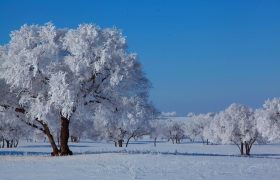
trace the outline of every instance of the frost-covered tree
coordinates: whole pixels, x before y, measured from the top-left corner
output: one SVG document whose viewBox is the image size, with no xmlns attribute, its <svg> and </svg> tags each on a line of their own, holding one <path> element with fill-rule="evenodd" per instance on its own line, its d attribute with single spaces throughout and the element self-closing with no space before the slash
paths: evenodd
<svg viewBox="0 0 280 180">
<path fill-rule="evenodd" d="M 182 122 L 178 122 L 170 120 L 166 125 L 168 130 L 168 136 L 167 134 L 168 139 L 172 141 L 173 145 L 174 143 L 179 144 L 180 144 L 182 140 L 184 137 L 185 132 L 184 129 L 185 129 L 184 127 L 184 123 Z"/>
<path fill-rule="evenodd" d="M 213 144 L 214 143 L 216 144 L 221 143 L 221 139 L 220 137 L 216 131 L 218 123 L 218 121 L 217 123 L 218 118 L 215 118 L 216 114 L 213 114 L 209 123 L 205 128 L 204 126 L 203 135 L 204 139 L 206 139 L 209 145 L 209 142 Z"/>
<path fill-rule="evenodd" d="M 2 115 L 6 113 L 0 111 L 0 142 L 2 142 L 2 148 L 5 147 L 5 142 L 7 148 L 17 147 L 18 143 L 19 143 L 20 139 L 27 138 L 29 137 L 30 133 L 28 130 L 30 130 L 28 127 L 27 129 L 23 123 L 24 122 L 19 122 L 18 118 L 5 115 Z M 8 118 L 6 117 L 10 117 L 10 119 L 5 119 L 3 118 Z M 0 146 L 1 148 L 1 144 Z"/>
<path fill-rule="evenodd" d="M 275 142 L 279 142 L 280 138 L 280 98 L 273 98 L 273 99 L 265 101 L 264 105 L 263 103 L 263 108 L 259 109 L 257 109 L 255 115 L 257 122 L 257 128 L 261 135 L 269 141 L 272 142 L 277 141 Z"/>
<path fill-rule="evenodd" d="M 157 118 L 152 121 L 150 121 L 150 128 L 151 126 L 150 132 L 150 136 L 154 141 L 154 146 L 156 146 L 157 140 L 160 139 L 168 138 L 169 136 L 169 134 L 166 120 L 165 119 Z"/>
<path fill-rule="evenodd" d="M 208 145 L 208 138 L 203 135 L 205 135 L 204 132 L 207 127 L 209 127 L 210 123 L 213 118 L 214 114 L 213 113 L 203 114 L 194 115 L 193 113 L 188 115 L 188 119 L 189 119 L 186 123 L 186 128 L 185 132 L 187 137 L 193 141 L 196 138 L 200 138 L 204 144 L 205 140 L 206 141 Z"/>
<path fill-rule="evenodd" d="M 216 136 L 221 142 L 222 143 L 230 143 L 232 142 L 237 145 L 240 151 L 241 155 L 244 154 L 244 149 L 246 154 L 246 155 L 250 155 L 250 151 L 252 146 L 256 140 L 258 136 L 258 132 L 256 126 L 256 122 L 254 116 L 254 111 L 250 108 L 246 106 L 237 104 L 232 104 L 224 111 L 223 111 L 216 115 L 214 121 L 213 120 L 214 125 L 211 126 L 216 134 Z"/>
<path fill-rule="evenodd" d="M 150 122 L 151 126 L 150 133 L 150 137 L 153 138 L 154 142 L 154 146 L 156 146 L 156 142 L 158 138 L 165 139 L 168 141 L 172 140 L 170 141 L 174 144 L 179 144 L 185 136 L 185 122 L 182 121 L 175 118 L 168 117 L 159 115 L 158 113 L 159 117 L 158 115 L 154 120 Z"/>
<path fill-rule="evenodd" d="M 24 120 L 19 116 L 18 116 L 16 112 L 12 107 L 16 107 L 18 102 L 18 97 L 17 99 L 16 94 L 10 92 L 8 86 L 4 81 L 0 79 L 0 132 L 0 141 L 2 141 L 2 147 L 4 147 L 6 142 L 6 147 L 10 148 L 11 147 L 16 147 L 20 139 L 29 135 L 29 128 L 25 126 Z"/>
<path fill-rule="evenodd" d="M 122 119 L 125 120 L 123 124 L 127 133 L 126 134 L 127 137 L 126 146 L 127 147 L 130 140 L 132 138 L 136 139 L 145 135 L 148 135 L 151 130 L 150 122 L 157 117 L 158 114 L 156 110 L 152 104 L 148 103 L 147 102 L 146 97 L 136 97 L 128 99 L 127 99 L 125 104 L 123 107 L 124 111 L 124 115 Z"/>
<path fill-rule="evenodd" d="M 85 24 L 81 25 L 76 29 L 58 29 L 50 23 L 42 26 L 36 25 L 24 25 L 19 30 L 12 32 L 10 42 L 1 48 L 1 56 L 3 60 L 1 77 L 10 85 L 12 91 L 18 93 L 20 109 L 17 110 L 28 117 L 28 124 L 42 128 L 47 135 L 52 146 L 54 155 L 65 155 L 72 154 L 68 146 L 69 130 L 69 124 L 73 121 L 76 123 L 82 121 L 94 121 L 94 113 L 96 108 L 100 107 L 100 104 L 109 111 L 116 112 L 120 108 L 123 97 L 132 97 L 137 95 L 146 94 L 150 86 L 148 81 L 143 74 L 142 69 L 135 54 L 132 54 L 127 51 L 126 41 L 119 30 L 113 28 L 103 29 L 91 24 Z M 53 134 L 58 128 L 60 131 L 60 136 L 61 146 L 60 151 L 54 142 Z"/>
<path fill-rule="evenodd" d="M 146 97 L 135 96 L 135 97 L 122 97 L 122 103 L 118 111 L 113 112 L 108 110 L 104 108 L 99 108 L 97 112 L 96 111 L 95 123 L 94 127 L 100 131 L 100 136 L 104 139 L 110 140 L 114 141 L 116 146 L 122 147 L 122 143 L 124 142 L 124 139 L 126 139 L 126 145 L 127 147 L 131 137 L 135 139 L 144 136 L 142 135 L 147 135 L 150 131 L 150 121 L 156 116 L 156 112 L 153 106 L 149 103 L 147 103 Z"/>
</svg>

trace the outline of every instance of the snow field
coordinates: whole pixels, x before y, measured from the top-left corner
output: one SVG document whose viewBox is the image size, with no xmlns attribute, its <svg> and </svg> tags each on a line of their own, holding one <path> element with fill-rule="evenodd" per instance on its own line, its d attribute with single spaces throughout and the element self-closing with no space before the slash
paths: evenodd
<svg viewBox="0 0 280 180">
<path fill-rule="evenodd" d="M 240 157 L 237 147 L 233 145 L 204 145 L 197 143 L 186 143 L 174 145 L 169 142 L 162 142 L 158 143 L 157 147 L 153 147 L 152 142 L 144 141 L 137 141 L 130 144 L 128 148 L 115 148 L 112 143 L 92 143 L 88 142 L 80 143 L 70 143 L 72 149 L 76 155 L 65 157 L 51 157 L 47 154 L 50 150 L 47 143 L 30 143 L 22 144 L 16 149 L 1 149 L 0 154 L 6 151 L 23 152 L 41 152 L 41 155 L 25 156 L 16 156 L 4 155 L 0 156 L 0 169 L 1 179 L 5 180 L 36 179 L 44 180 L 51 179 L 59 180 L 66 179 L 72 180 L 81 179 L 184 179 L 225 179 L 229 180 L 234 179 L 275 179 L 279 180 L 280 170 L 280 145 L 255 145 L 252 150 L 252 157 Z"/>
</svg>

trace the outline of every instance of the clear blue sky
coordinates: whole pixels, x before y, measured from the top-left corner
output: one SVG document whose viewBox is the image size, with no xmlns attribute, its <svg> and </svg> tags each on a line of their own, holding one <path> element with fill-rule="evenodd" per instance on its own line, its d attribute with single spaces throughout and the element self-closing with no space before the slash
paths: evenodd
<svg viewBox="0 0 280 180">
<path fill-rule="evenodd" d="M 29 24 L 33 23 L 40 24 L 51 21 L 58 27 L 75 27 L 81 23 L 94 23 L 102 27 L 110 27 L 115 26 L 121 29 L 128 39 L 130 50 L 138 53 L 146 74 L 153 84 L 153 88 L 151 92 L 151 99 L 160 111 L 176 111 L 180 115 L 185 115 L 189 112 L 204 112 L 221 110 L 233 102 L 245 104 L 254 107 L 259 107 L 265 99 L 280 96 L 280 1 L 236 0 L 232 1 L 224 0 L 211 0 L 206 1 L 198 0 L 189 1 L 163 0 L 154 1 L 148 0 L 114 0 L 108 1 L 104 0 L 94 1 L 79 0 L 75 1 L 67 0 L 63 1 L 51 0 L 36 0 L 30 1 L 0 0 L 0 45 L 9 42 L 9 32 L 18 28 L 25 23 Z"/>
</svg>

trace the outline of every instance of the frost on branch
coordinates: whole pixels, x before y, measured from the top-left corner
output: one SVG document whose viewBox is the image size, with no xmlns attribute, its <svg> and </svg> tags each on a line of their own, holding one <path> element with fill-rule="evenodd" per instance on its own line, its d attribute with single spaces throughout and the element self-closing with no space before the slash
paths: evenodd
<svg viewBox="0 0 280 180">
<path fill-rule="evenodd" d="M 256 110 L 257 128 L 261 133 L 263 137 L 267 138 L 268 140 L 272 142 L 274 141 L 279 142 L 280 138 L 280 98 L 273 98 L 273 99 L 265 101 L 265 102 L 262 109 L 258 109 Z"/>
<path fill-rule="evenodd" d="M 245 151 L 246 155 L 249 155 L 252 146 L 257 139 L 258 135 L 258 132 L 256 128 L 256 121 L 254 115 L 254 111 L 250 108 L 246 106 L 238 104 L 232 104 L 225 110 L 216 115 L 212 123 L 211 127 L 214 133 L 213 136 L 215 142 L 219 141 L 226 144 L 231 142 L 237 145 L 240 150 L 240 153 L 243 154 L 244 152 L 244 145 L 245 147 Z"/>
<path fill-rule="evenodd" d="M 1 71 L 0 78 L 3 78 L 10 87 L 11 92 L 17 93 L 18 104 L 24 111 L 24 115 L 28 118 L 27 123 L 37 126 L 42 126 L 48 134 L 49 140 L 53 139 L 53 135 L 61 126 L 60 140 L 67 146 L 67 140 L 69 136 L 69 122 L 72 130 L 72 124 L 84 131 L 92 129 L 80 124 L 95 124 L 95 113 L 100 111 L 99 108 L 102 107 L 102 111 L 106 110 L 112 114 L 125 114 L 122 110 L 122 106 L 126 106 L 124 99 L 135 99 L 139 98 L 143 108 L 145 109 L 148 102 L 148 92 L 151 85 L 144 75 L 140 64 L 135 54 L 128 52 L 126 42 L 126 40 L 119 29 L 111 28 L 103 29 L 97 26 L 90 24 L 83 24 L 75 29 L 58 29 L 52 23 L 48 23 L 42 26 L 38 25 L 24 25 L 18 30 L 11 33 L 11 41 L 0 49 Z M 137 103 L 131 103 L 139 112 L 134 112 L 127 115 L 126 119 L 131 119 L 133 125 L 137 126 L 136 118 L 144 121 L 144 116 Z M 67 152 L 69 147 L 65 147 Z"/>
</svg>

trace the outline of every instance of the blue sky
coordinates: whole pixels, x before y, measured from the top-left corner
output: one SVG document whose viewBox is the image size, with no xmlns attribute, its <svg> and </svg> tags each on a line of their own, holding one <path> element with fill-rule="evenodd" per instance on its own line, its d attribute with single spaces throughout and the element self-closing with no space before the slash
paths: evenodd
<svg viewBox="0 0 280 180">
<path fill-rule="evenodd" d="M 275 1 L 243 0 L 228 1 L 224 0 L 199 1 L 195 0 L 191 1 L 161 0 L 156 1 L 146 0 L 137 1 L 127 0 L 72 1 L 40 0 L 27 1 L 0 0 L 0 45 L 9 42 L 9 32 L 18 28 L 23 24 L 42 24 L 51 21 L 58 27 L 74 27 L 82 23 L 94 23 L 102 27 L 117 27 L 123 30 L 124 35 L 127 36 L 130 51 L 137 52 L 147 75 L 153 84 L 151 92 L 151 99 L 160 111 L 175 111 L 180 115 L 185 115 L 189 112 L 199 112 L 220 111 L 233 102 L 246 104 L 252 107 L 260 107 L 266 98 L 280 97 L 280 2 Z"/>
</svg>

